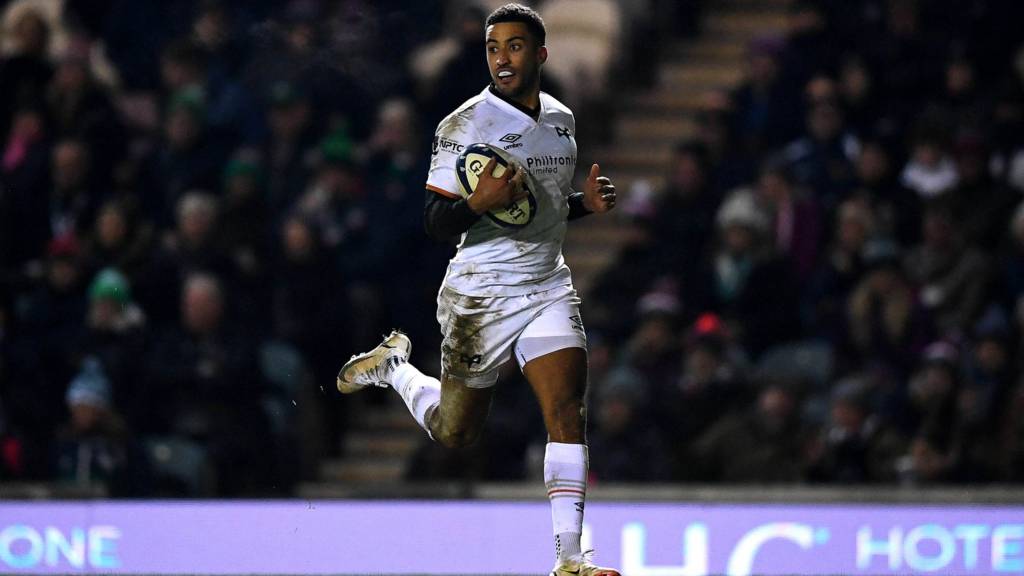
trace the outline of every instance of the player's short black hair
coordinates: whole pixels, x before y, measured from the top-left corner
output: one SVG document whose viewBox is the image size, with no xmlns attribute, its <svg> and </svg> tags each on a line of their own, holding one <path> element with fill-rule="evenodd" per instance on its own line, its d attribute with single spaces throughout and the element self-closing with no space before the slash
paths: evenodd
<svg viewBox="0 0 1024 576">
<path fill-rule="evenodd" d="M 520 22 L 525 24 L 530 32 L 538 41 L 541 46 L 545 45 L 546 39 L 546 30 L 543 20 L 538 12 L 531 8 L 517 3 L 510 3 L 502 6 L 493 11 L 487 18 L 485 22 L 485 26 L 490 26 L 494 24 L 506 22 Z"/>
</svg>

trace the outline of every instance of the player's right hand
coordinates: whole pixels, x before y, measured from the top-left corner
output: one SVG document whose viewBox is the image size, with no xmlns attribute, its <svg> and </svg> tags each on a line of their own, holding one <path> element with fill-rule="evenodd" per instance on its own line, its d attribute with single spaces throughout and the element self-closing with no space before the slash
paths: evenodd
<svg viewBox="0 0 1024 576">
<path fill-rule="evenodd" d="M 528 196 L 528 192 L 523 185 L 525 177 L 525 171 L 520 165 L 516 164 L 514 169 L 508 169 L 500 176 L 494 176 L 493 172 L 496 165 L 496 159 L 492 157 L 480 174 L 476 189 L 467 199 L 469 207 L 478 215 L 496 209 L 504 208 Z"/>
</svg>

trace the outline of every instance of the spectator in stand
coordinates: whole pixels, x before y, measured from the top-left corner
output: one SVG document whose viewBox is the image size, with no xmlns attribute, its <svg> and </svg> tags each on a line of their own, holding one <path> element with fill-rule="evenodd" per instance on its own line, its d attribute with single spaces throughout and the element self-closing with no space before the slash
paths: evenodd
<svg viewBox="0 0 1024 576">
<path fill-rule="evenodd" d="M 491 80 L 486 68 L 480 65 L 480 55 L 484 53 L 485 48 L 484 44 L 485 36 L 484 23 L 487 15 L 482 8 L 476 5 L 470 5 L 466 9 L 458 11 L 458 19 L 456 33 L 457 46 L 454 53 L 446 62 L 435 80 L 431 83 L 432 87 L 431 94 L 426 98 L 428 113 L 424 119 L 424 124 L 428 126 L 436 126 L 445 115 L 465 101 L 479 93 Z"/>
<path fill-rule="evenodd" d="M 926 125 L 931 121 L 925 118 L 914 140 L 911 151 L 911 157 L 900 175 L 901 184 L 914 192 L 923 200 L 933 200 L 950 192 L 957 186 L 959 179 L 956 165 L 947 152 L 945 137 L 941 133 L 941 128 Z"/>
<path fill-rule="evenodd" d="M 109 267 L 114 268 L 126 276 L 131 285 L 139 282 L 152 257 L 155 231 L 152 224 L 142 219 L 138 212 L 137 205 L 132 198 L 113 198 L 106 201 L 100 206 L 90 232 L 84 242 L 85 269 L 93 271 Z"/>
<path fill-rule="evenodd" d="M 665 446 L 656 428 L 650 426 L 650 394 L 629 377 L 621 378 L 614 372 L 600 387 L 594 400 L 596 422 L 593 430 L 588 433 L 588 444 L 595 452 L 603 455 L 599 462 L 595 462 L 589 473 L 597 482 L 653 482 L 665 480 L 668 476 Z"/>
<path fill-rule="evenodd" d="M 677 326 L 679 320 L 678 311 L 673 307 L 659 307 L 641 309 L 638 315 L 639 320 L 635 330 L 615 361 L 616 367 L 634 372 L 653 390 L 661 389 L 667 386 L 678 371 L 679 353 Z"/>
<path fill-rule="evenodd" d="M 886 11 L 883 21 L 884 29 L 878 37 L 866 42 L 863 49 L 874 69 L 879 71 L 879 85 L 886 88 L 887 97 L 900 130 L 906 129 L 907 122 L 917 111 L 924 96 L 932 81 L 939 78 L 942 59 L 934 56 L 935 46 L 929 45 L 929 41 L 945 43 L 947 39 L 929 38 L 921 29 L 921 4 L 915 0 L 892 0 L 880 9 Z"/>
<path fill-rule="evenodd" d="M 821 217 L 820 211 L 814 199 L 805 195 L 803 190 L 796 188 L 792 175 L 785 163 L 769 161 L 762 167 L 756 190 L 759 197 L 772 212 L 774 224 L 774 248 L 793 263 L 798 280 L 802 286 L 808 279 L 817 261 L 822 232 Z"/>
<path fill-rule="evenodd" d="M 867 203 L 876 218 L 876 231 L 879 236 L 891 238 L 905 246 L 917 242 L 920 236 L 920 224 L 921 200 L 917 194 L 901 185 L 894 168 L 894 150 L 882 139 L 876 136 L 867 138 L 864 142 L 856 166 L 857 187 L 853 195 Z"/>
<path fill-rule="evenodd" d="M 255 327 L 261 327 L 264 323 L 256 321 L 270 296 L 266 282 L 270 266 L 271 218 L 265 201 L 263 172 L 258 153 L 251 149 L 239 149 L 224 168 L 223 183 L 218 221 L 218 236 L 226 255 L 232 262 L 232 268 L 236 271 L 235 284 L 240 296 L 250 301 L 248 305 L 257 306 L 244 314 L 246 323 L 251 318 Z"/>
<path fill-rule="evenodd" d="M 178 290 L 181 282 L 189 275 L 195 272 L 205 272 L 214 274 L 230 283 L 236 278 L 234 264 L 224 249 L 220 238 L 219 215 L 219 204 L 216 198 L 206 192 L 193 191 L 184 195 L 177 204 L 177 228 L 165 234 L 151 260 L 149 269 L 138 286 L 142 304 L 157 324 L 166 325 L 176 317 L 178 309 L 176 303 L 180 301 Z"/>
<path fill-rule="evenodd" d="M 244 30 L 241 26 L 251 7 L 234 5 L 223 0 L 203 0 L 200 4 L 192 23 L 192 37 L 197 46 L 202 48 L 206 55 L 206 76 L 212 86 L 223 86 L 237 78 L 246 61 L 248 49 L 245 39 Z"/>
<path fill-rule="evenodd" d="M 293 206 L 307 186 L 308 174 L 307 158 L 316 144 L 319 134 L 317 125 L 312 122 L 310 102 L 307 97 L 295 84 L 283 81 L 272 84 L 269 92 L 267 116 L 269 134 L 263 145 L 263 155 L 265 159 L 267 172 L 267 204 L 271 214 L 282 215 Z"/>
<path fill-rule="evenodd" d="M 748 45 L 745 80 L 732 94 L 735 111 L 736 132 L 741 137 L 741 143 L 750 155 L 758 155 L 777 148 L 799 135 L 799 100 L 795 94 L 787 93 L 787 87 L 779 78 L 779 59 L 784 45 L 782 40 L 772 37 L 761 37 Z"/>
<path fill-rule="evenodd" d="M 990 108 L 990 103 L 984 101 L 978 89 L 975 67 L 973 63 L 961 49 L 954 48 L 946 62 L 943 74 L 943 90 L 939 104 L 947 108 L 951 116 L 963 124 L 979 124 L 985 120 L 986 110 Z"/>
<path fill-rule="evenodd" d="M 770 241 L 771 218 L 752 191 L 741 189 L 732 193 L 721 206 L 716 216 L 719 234 L 719 245 L 704 266 L 690 292 L 686 290 L 686 279 L 682 279 L 684 290 L 683 302 L 689 302 L 692 310 L 713 311 L 721 315 L 730 333 L 734 334 L 746 352 L 755 358 L 773 345 L 788 341 L 797 336 L 799 327 L 798 288 L 791 263 L 776 252 Z M 763 306 L 764 301 L 774 302 L 772 306 Z"/>
<path fill-rule="evenodd" d="M 139 394 L 139 383 L 143 375 L 143 360 L 149 336 L 146 315 L 132 299 L 130 285 L 126 277 L 115 269 L 107 268 L 97 273 L 88 288 L 89 305 L 84 332 L 78 346 L 80 351 L 94 358 L 102 364 L 104 375 L 110 386 L 110 394 L 114 408 L 128 420 L 130 427 L 136 430 L 145 430 L 147 422 L 160 407 L 150 403 L 144 394 Z"/>
<path fill-rule="evenodd" d="M 837 87 L 843 115 L 850 130 L 860 138 L 875 132 L 879 126 L 884 126 L 889 120 L 885 115 L 883 100 L 880 96 L 873 72 L 863 58 L 855 52 L 844 57 L 838 71 Z"/>
<path fill-rule="evenodd" d="M 920 302 L 931 317 L 939 336 L 954 336 L 967 333 L 984 306 L 989 286 L 991 265 L 987 256 L 972 246 L 966 245 L 957 227 L 956 219 L 948 202 L 937 201 L 928 204 L 922 218 L 922 242 L 909 251 L 905 266 L 907 278 L 920 289 Z"/>
<path fill-rule="evenodd" d="M 423 242 L 423 176 L 428 170 L 429 153 L 421 147 L 418 121 L 412 101 L 396 98 L 383 102 L 378 112 L 377 122 L 365 148 L 368 215 L 372 238 L 362 256 L 380 262 L 408 258 L 410 264 L 400 273 L 404 281 L 396 282 L 396 272 L 383 267 L 375 281 L 380 288 L 390 287 L 391 298 L 388 310 L 393 325 L 401 319 L 422 319 L 420 323 L 406 326 L 413 333 L 436 334 L 436 320 L 420 313 L 425 307 L 436 301 L 436 284 L 440 281 L 450 254 L 450 246 L 434 242 Z"/>
<path fill-rule="evenodd" d="M 770 484 L 775 483 L 794 482 L 802 478 L 802 460 L 803 442 L 794 394 L 783 384 L 767 383 L 759 392 L 756 403 L 745 411 L 728 415 L 722 418 L 697 439 L 692 449 L 691 460 L 696 480 L 709 482 Z"/>
<path fill-rule="evenodd" d="M 52 185 L 49 202 L 49 219 L 52 237 L 56 237 L 65 234 L 74 234 L 80 236 L 86 232 L 93 218 L 100 199 L 98 192 L 94 189 L 90 173 L 92 169 L 90 150 L 85 142 L 75 139 L 67 139 L 58 142 L 54 147 L 52 158 Z"/>
<path fill-rule="evenodd" d="M 144 456 L 138 442 L 131 434 L 125 422 L 112 403 L 112 391 L 102 363 L 96 357 L 86 357 L 83 362 L 82 368 L 69 385 L 66 398 L 70 416 L 69 422 L 57 434 L 54 462 L 55 476 L 58 481 L 86 487 L 100 486 L 112 497 L 127 497 L 145 495 L 147 488 Z"/>
<path fill-rule="evenodd" d="M 263 386 L 256 362 L 255 343 L 250 335 L 236 331 L 226 319 L 226 295 L 221 282 L 214 276 L 197 272 L 186 277 L 181 290 L 181 316 L 179 325 L 165 333 L 153 350 L 151 359 L 147 363 L 146 394 L 161 405 L 162 429 L 153 431 L 188 438 L 205 446 L 216 469 L 217 493 L 226 496 L 269 491 L 273 478 L 273 460 L 268 458 L 270 441 L 266 419 L 259 402 Z"/>
<path fill-rule="evenodd" d="M 49 200 L 47 193 L 51 147 L 44 111 L 33 104 L 18 105 L 13 117 L 12 124 L 6 136 L 0 167 L 0 215 L 6 220 L 0 232 L 0 249 L 4 252 L 5 264 L 12 267 L 18 267 L 40 256 L 51 238 L 51 226 L 48 220 Z"/>
<path fill-rule="evenodd" d="M 293 214 L 286 219 L 281 231 L 277 258 L 271 278 L 272 289 L 270 315 L 273 335 L 297 348 L 308 364 L 314 382 L 326 387 L 333 382 L 337 371 L 337 351 L 346 347 L 350 343 L 348 290 L 343 277 L 329 252 L 324 246 L 312 220 L 300 214 Z M 340 446 L 337 440 L 346 426 L 347 415 L 343 412 L 343 396 L 329 394 L 323 400 L 324 420 L 331 434 L 330 450 L 336 453 Z"/>
<path fill-rule="evenodd" d="M 14 48 L 0 60 L 0 134 L 8 134 L 20 104 L 42 100 L 53 73 L 53 67 L 48 58 L 50 43 L 50 28 L 40 13 L 30 9 L 21 11 L 10 29 L 9 41 Z"/>
<path fill-rule="evenodd" d="M 976 323 L 972 332 L 972 346 L 961 386 L 957 392 L 953 429 L 953 460 L 950 472 L 952 481 L 967 483 L 994 482 L 1000 475 L 1000 442 L 1002 408 L 1010 396 L 1013 383 L 1010 361 L 1009 325 L 1005 313 L 997 307 L 991 307 Z"/>
<path fill-rule="evenodd" d="M 124 151 L 125 138 L 117 113 L 108 93 L 93 76 L 89 66 L 89 45 L 83 42 L 76 42 L 69 45 L 58 60 L 56 70 L 48 87 L 46 100 L 55 135 L 59 138 L 72 138 L 81 140 L 90 152 L 91 184 L 98 188 L 106 188 L 115 161 Z"/>
<path fill-rule="evenodd" d="M 659 389 L 654 390 L 652 406 L 660 436 L 665 441 L 673 478 L 677 480 L 697 480 L 688 460 L 688 452 L 694 441 L 719 419 L 741 409 L 750 401 L 737 358 L 739 354 L 729 342 L 720 318 L 713 314 L 704 314 L 695 321 L 684 338 L 679 372 Z"/>
<path fill-rule="evenodd" d="M 858 139 L 846 129 L 834 81 L 827 76 L 817 75 L 806 84 L 805 97 L 807 106 L 804 136 L 787 145 L 782 152 L 782 157 L 789 165 L 796 182 L 810 190 L 826 214 L 831 214 L 840 201 L 850 192 L 855 183 L 853 164 L 861 151 Z"/>
<path fill-rule="evenodd" d="M 816 438 L 812 440 L 808 461 L 808 477 L 815 481 L 845 484 L 859 484 L 879 482 L 893 482 L 897 477 L 897 460 L 905 451 L 905 440 L 894 430 L 885 425 L 871 410 L 869 384 L 864 376 L 851 376 L 837 383 L 832 392 L 832 400 L 829 420 Z"/>
<path fill-rule="evenodd" d="M 6 404 L 11 415 L 11 425 L 24 432 L 26 445 L 25 458 L 26 473 L 35 478 L 43 477 L 54 431 L 65 416 L 63 398 L 67 384 L 76 372 L 79 359 L 78 348 L 86 315 L 86 301 L 83 292 L 79 242 L 72 236 L 61 236 L 49 242 L 43 279 L 40 283 L 18 295 L 14 302 L 12 329 L 15 338 L 12 342 L 9 355 L 10 384 L 6 386 Z"/>
<path fill-rule="evenodd" d="M 683 278 L 690 278 L 696 272 L 697 264 L 704 257 L 714 235 L 713 219 L 720 200 L 710 187 L 708 180 L 708 155 L 705 147 L 697 143 L 687 141 L 676 146 L 668 174 L 667 183 L 655 200 L 650 220 L 644 223 L 651 234 L 650 244 L 646 248 L 656 260 L 652 265 L 653 269 L 663 270 L 667 268 L 674 270 Z M 637 277 L 633 276 L 630 282 L 636 282 Z"/>
<path fill-rule="evenodd" d="M 352 140 L 347 133 L 337 132 L 324 139 L 319 146 L 319 162 L 309 186 L 296 205 L 296 209 L 314 219 L 326 247 L 338 257 L 338 265 L 350 282 L 361 282 L 368 285 L 378 272 L 373 256 L 370 210 L 362 167 L 355 160 Z"/>
<path fill-rule="evenodd" d="M 737 136 L 734 126 L 732 105 L 727 93 L 711 93 L 696 116 L 696 140 L 707 150 L 708 170 L 708 182 L 711 190 L 718 196 L 738 186 L 746 185 L 756 177 L 756 160 L 749 156 L 742 146 L 737 145 Z"/>
<path fill-rule="evenodd" d="M 184 91 L 191 91 L 200 95 L 204 104 L 204 118 L 208 129 L 229 146 L 245 142 L 254 142 L 258 139 L 260 126 L 255 105 L 242 86 L 220 70 L 209 71 L 210 52 L 202 44 L 192 39 L 181 39 L 168 44 L 162 53 L 161 72 L 165 94 L 172 100 Z M 200 14 L 199 21 L 212 28 L 217 19 L 205 12 Z M 217 30 L 204 31 L 204 37 L 218 34 Z"/>
<path fill-rule="evenodd" d="M 865 273 L 852 291 L 846 303 L 845 324 L 846 330 L 841 343 L 852 368 L 862 368 L 870 364 L 880 364 L 905 377 L 915 362 L 913 351 L 921 338 L 923 330 L 921 314 L 915 307 L 914 294 L 902 271 L 898 246 L 888 239 L 876 239 L 868 242 L 864 248 L 863 258 Z"/>
<path fill-rule="evenodd" d="M 909 418 L 912 439 L 908 451 L 899 463 L 903 483 L 931 483 L 950 479 L 955 460 L 954 432 L 958 392 L 961 387 L 960 357 L 955 347 L 945 341 L 930 344 L 923 352 L 919 369 L 910 379 L 908 388 Z"/>
<path fill-rule="evenodd" d="M 1020 193 L 993 179 L 989 167 L 989 155 L 984 138 L 980 133 L 965 132 L 959 135 L 954 143 L 953 156 L 959 178 L 957 185 L 950 194 L 954 212 L 960 221 L 965 243 L 990 253 L 995 252 L 1007 229 L 1013 210 L 1020 198 Z"/>
<path fill-rule="evenodd" d="M 10 419 L 5 410 L 3 403 L 3 395 L 0 393 L 0 481 L 18 480 L 25 474 L 23 458 L 25 447 L 22 439 L 9 423 Z"/>
<path fill-rule="evenodd" d="M 805 292 L 804 309 L 803 315 L 809 332 L 832 342 L 839 342 L 847 300 L 865 272 L 865 263 L 863 257 L 865 246 L 875 231 L 874 215 L 866 202 L 858 198 L 852 198 L 841 203 L 837 212 L 837 222 L 832 239 L 825 252 L 823 260 L 817 266 Z"/>
<path fill-rule="evenodd" d="M 215 190 L 219 188 L 222 168 L 226 156 L 215 135 L 209 130 L 206 120 L 206 106 L 202 92 L 197 87 L 189 87 L 173 94 L 167 107 L 164 123 L 164 142 L 155 159 L 154 174 L 151 179 L 156 188 L 151 206 L 151 217 L 161 226 L 166 226 L 172 222 L 175 206 L 186 191 L 194 189 Z"/>
<path fill-rule="evenodd" d="M 781 56 L 782 72 L 782 81 L 788 93 L 797 94 L 816 73 L 832 68 L 837 59 L 835 52 L 838 45 L 829 27 L 830 23 L 822 9 L 822 3 L 811 0 L 801 0 L 790 4 L 789 9 L 785 50 Z"/>
</svg>

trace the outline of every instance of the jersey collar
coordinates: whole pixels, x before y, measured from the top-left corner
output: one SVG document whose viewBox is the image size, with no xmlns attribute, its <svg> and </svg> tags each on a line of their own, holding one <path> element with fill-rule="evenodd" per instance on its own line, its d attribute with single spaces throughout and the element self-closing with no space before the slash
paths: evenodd
<svg viewBox="0 0 1024 576">
<path fill-rule="evenodd" d="M 485 97 L 496 106 L 513 114 L 524 115 L 534 122 L 539 122 L 544 110 L 543 99 L 539 97 L 539 103 L 537 109 L 531 109 L 517 102 L 508 99 L 494 88 L 493 83 L 484 88 Z"/>
</svg>

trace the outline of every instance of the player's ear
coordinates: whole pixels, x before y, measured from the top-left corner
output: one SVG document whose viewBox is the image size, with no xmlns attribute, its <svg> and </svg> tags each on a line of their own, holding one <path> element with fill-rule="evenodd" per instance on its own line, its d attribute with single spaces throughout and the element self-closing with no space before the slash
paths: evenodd
<svg viewBox="0 0 1024 576">
<path fill-rule="evenodd" d="M 548 51 L 545 45 L 538 48 L 537 54 L 538 64 L 544 64 L 548 57 Z"/>
</svg>

